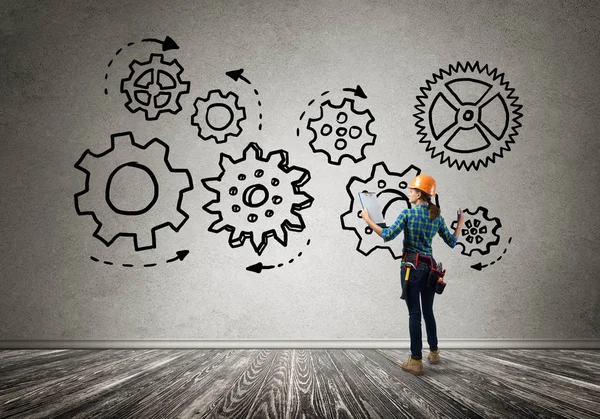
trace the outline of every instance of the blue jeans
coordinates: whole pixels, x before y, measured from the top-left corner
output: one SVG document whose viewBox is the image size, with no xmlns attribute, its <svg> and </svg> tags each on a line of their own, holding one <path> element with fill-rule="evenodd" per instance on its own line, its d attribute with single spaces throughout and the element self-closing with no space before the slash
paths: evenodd
<svg viewBox="0 0 600 419">
<path fill-rule="evenodd" d="M 427 287 L 427 281 L 430 270 L 428 263 L 419 263 L 416 269 L 410 269 L 407 292 L 405 301 L 409 312 L 409 329 L 411 344 L 411 356 L 415 359 L 422 359 L 422 341 L 421 308 L 419 302 L 419 295 L 421 296 L 422 312 L 425 323 L 427 335 L 427 339 L 430 350 L 434 350 L 438 349 L 438 344 L 436 326 L 433 310 L 433 305 L 435 293 L 435 289 Z M 406 270 L 404 264 L 401 269 L 401 279 L 402 289 L 406 284 L 405 278 Z"/>
</svg>

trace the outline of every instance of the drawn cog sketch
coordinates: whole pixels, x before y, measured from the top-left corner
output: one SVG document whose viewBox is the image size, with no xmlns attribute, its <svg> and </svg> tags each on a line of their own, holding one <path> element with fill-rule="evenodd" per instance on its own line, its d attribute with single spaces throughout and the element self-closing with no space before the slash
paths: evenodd
<svg viewBox="0 0 600 419">
<path fill-rule="evenodd" d="M 420 174 L 421 169 L 412 165 L 401 173 L 390 172 L 384 162 L 380 162 L 373 165 L 370 176 L 364 179 L 354 176 L 350 179 L 346 187 L 351 203 L 348 211 L 341 215 L 342 229 L 353 231 L 359 240 L 356 250 L 366 257 L 376 249 L 387 249 L 394 259 L 400 259 L 402 255 L 401 246 L 395 246 L 398 251 L 391 246 L 392 242 L 384 243 L 382 238 L 375 233 L 364 221 L 361 217 L 362 207 L 357 194 L 363 191 L 376 192 L 379 201 L 382 206 L 382 212 L 386 223 L 389 227 L 404 208 L 411 208 L 408 196 L 403 192 L 414 177 Z M 394 205 L 399 202 L 400 206 Z"/>
<path fill-rule="evenodd" d="M 168 161 L 169 147 L 157 137 L 143 146 L 136 143 L 131 132 L 124 132 L 111 135 L 111 147 L 103 153 L 96 155 L 87 150 L 75 164 L 76 168 L 86 173 L 85 189 L 75 195 L 75 207 L 78 215 L 91 215 L 98 226 L 93 235 L 108 247 L 120 236 L 133 236 L 136 251 L 156 248 L 156 230 L 168 226 L 177 232 L 189 218 L 188 214 L 181 209 L 181 203 L 185 192 L 193 189 L 192 179 L 189 171 L 185 169 L 173 169 Z M 144 202 L 135 201 L 134 207 L 126 207 L 119 196 L 130 194 L 142 185 L 127 182 L 134 174 L 137 179 L 141 174 L 152 192 L 146 195 Z M 125 184 L 125 190 L 119 190 L 119 185 Z M 165 212 L 164 208 L 172 208 Z"/>
<path fill-rule="evenodd" d="M 344 98 L 339 105 L 333 104 L 329 99 L 320 105 L 320 115 L 316 118 L 309 119 L 307 128 L 313 133 L 313 138 L 309 143 L 314 153 L 321 152 L 326 154 L 330 164 L 339 165 L 345 156 L 356 163 L 365 159 L 364 150 L 366 146 L 375 144 L 376 135 L 371 132 L 370 125 L 375 120 L 369 109 L 361 111 L 356 110 L 354 99 Z"/>
<path fill-rule="evenodd" d="M 217 143 L 227 142 L 228 137 L 235 137 L 241 134 L 242 130 L 240 123 L 246 119 L 245 107 L 240 107 L 238 103 L 239 98 L 234 92 L 229 92 L 225 95 L 219 90 L 211 90 L 205 98 L 200 97 L 196 99 L 194 106 L 196 110 L 192 117 L 192 125 L 198 126 L 198 135 L 204 140 L 215 139 Z"/>
<path fill-rule="evenodd" d="M 478 170 L 480 166 L 487 167 L 488 162 L 494 163 L 496 158 L 502 158 L 504 153 L 508 151 L 521 124 L 519 120 L 522 116 L 519 110 L 523 107 L 516 103 L 518 99 L 508 82 L 504 81 L 504 73 L 498 74 L 497 69 L 490 69 L 487 64 L 481 68 L 479 62 L 462 64 L 459 62 L 456 66 L 450 65 L 449 70 L 441 69 L 439 74 L 433 74 L 433 80 L 427 80 L 426 85 L 420 89 L 421 95 L 417 96 L 416 126 L 421 137 L 420 142 L 426 144 L 426 151 L 430 151 L 433 159 L 440 158 L 441 165 L 447 163 L 452 167 Z"/>
<path fill-rule="evenodd" d="M 499 244 L 500 237 L 497 233 L 502 226 L 500 219 L 488 216 L 488 210 L 480 205 L 475 212 L 471 212 L 468 208 L 463 212 L 472 216 L 466 219 L 461 230 L 461 236 L 457 242 L 463 249 L 460 253 L 467 256 L 472 256 L 472 252 L 476 251 L 483 255 L 489 254 L 492 247 Z M 456 219 L 451 226 L 453 230 L 457 227 Z"/>
<path fill-rule="evenodd" d="M 248 238 L 256 253 L 261 256 L 268 243 L 268 238 L 272 237 L 282 245 L 287 247 L 288 231 L 300 232 L 304 230 L 305 224 L 299 211 L 310 207 L 314 198 L 300 189 L 311 179 L 309 171 L 299 167 L 288 165 L 288 153 L 283 150 L 273 151 L 263 158 L 263 150 L 255 143 L 251 143 L 243 150 L 243 157 L 234 161 L 231 156 L 221 153 L 219 165 L 223 171 L 216 177 L 201 180 L 205 188 L 216 194 L 216 199 L 212 200 L 201 208 L 219 218 L 209 226 L 209 232 L 218 233 L 224 230 L 229 232 L 229 244 L 232 248 L 241 247 Z"/>
<path fill-rule="evenodd" d="M 156 120 L 164 112 L 176 114 L 182 109 L 179 100 L 181 95 L 190 91 L 190 82 L 183 81 L 180 77 L 183 69 L 176 59 L 169 62 L 164 60 L 163 54 L 151 54 L 150 59 L 145 62 L 133 61 L 129 66 L 131 71 L 129 76 L 121 81 L 121 92 L 126 94 L 128 100 L 124 105 L 133 113 L 142 110 L 147 120 Z"/>
</svg>

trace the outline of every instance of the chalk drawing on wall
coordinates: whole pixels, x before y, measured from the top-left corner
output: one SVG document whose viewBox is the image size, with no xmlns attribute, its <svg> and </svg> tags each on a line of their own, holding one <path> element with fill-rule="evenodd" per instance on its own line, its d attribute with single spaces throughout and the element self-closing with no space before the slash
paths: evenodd
<svg viewBox="0 0 600 419">
<path fill-rule="evenodd" d="M 118 49 L 115 53 L 113 58 L 108 62 L 107 66 L 107 70 L 104 77 L 106 83 L 109 77 L 109 71 L 116 58 L 127 48 L 144 43 L 156 43 L 160 45 L 162 52 L 172 50 L 179 49 L 179 47 L 175 41 L 170 37 L 166 36 L 164 40 L 161 40 L 153 38 L 143 39 L 141 43 L 131 42 L 127 43 L 126 47 L 122 47 Z M 108 96 L 108 89 L 105 85 L 104 94 Z"/>
<path fill-rule="evenodd" d="M 403 209 L 412 207 L 405 192 L 410 181 L 422 171 L 413 164 L 401 173 L 391 172 L 383 161 L 373 165 L 370 176 L 365 179 L 354 176 L 350 179 L 346 187 L 350 200 L 349 210 L 341 215 L 342 229 L 353 231 L 358 239 L 357 251 L 367 257 L 376 249 L 387 249 L 395 260 L 402 258 L 401 246 L 392 246 L 393 242 L 384 243 L 382 238 L 378 235 L 367 225 L 361 217 L 362 207 L 358 198 L 358 193 L 364 191 L 375 192 L 382 207 L 382 212 L 387 226 L 392 224 Z"/>
<path fill-rule="evenodd" d="M 264 270 L 268 270 L 285 266 L 287 264 L 291 264 L 297 259 L 293 258 L 285 262 L 281 262 L 274 265 L 266 265 L 261 262 L 256 263 L 247 267 L 246 266 L 246 270 L 257 273 L 261 273 Z M 297 258 L 299 258 L 304 254 L 301 250 L 297 255 Z M 306 246 L 310 245 L 311 240 L 309 238 L 306 243 Z"/>
<path fill-rule="evenodd" d="M 481 256 L 492 257 L 496 259 L 487 264 L 479 262 L 471 266 L 474 269 L 478 270 L 494 264 L 502 259 L 503 255 L 507 253 L 508 245 L 512 242 L 512 237 L 508 238 L 507 246 L 499 257 L 495 258 L 492 254 L 492 250 L 498 247 L 501 239 L 500 232 L 502 225 L 500 218 L 489 216 L 489 210 L 483 206 L 479 206 L 476 210 L 463 209 L 464 213 L 469 215 L 465 220 L 457 243 L 462 249 L 461 254 L 470 257 L 475 257 L 475 251 Z M 456 229 L 458 221 L 454 220 L 451 225 L 451 229 Z"/>
<path fill-rule="evenodd" d="M 322 153 L 326 155 L 329 164 L 336 165 L 341 165 L 341 161 L 345 158 L 349 159 L 356 163 L 366 159 L 365 147 L 375 144 L 376 136 L 371 129 L 371 125 L 375 120 L 370 110 L 356 100 L 368 98 L 361 87 L 357 85 L 356 89 L 347 88 L 342 91 L 354 93 L 350 97 L 343 97 L 341 101 L 324 98 L 332 92 L 327 91 L 322 93 L 319 99 L 320 103 L 318 116 L 311 118 L 307 118 L 307 129 L 311 134 L 310 146 L 314 153 Z M 308 108 L 317 103 L 315 98 L 308 103 Z M 300 115 L 300 123 L 305 118 L 306 110 Z M 300 128 L 295 131 L 300 137 Z"/>
<path fill-rule="evenodd" d="M 218 217 L 208 228 L 209 232 L 218 233 L 225 230 L 229 233 L 228 242 L 231 248 L 241 247 L 248 239 L 258 256 L 263 253 L 271 236 L 284 247 L 288 246 L 288 231 L 301 232 L 306 228 L 300 211 L 310 207 L 314 198 L 300 189 L 312 178 L 308 170 L 295 166 L 289 166 L 288 152 L 284 150 L 272 151 L 265 157 L 261 148 L 255 143 L 249 143 L 243 152 L 243 156 L 237 160 L 221 152 L 219 164 L 221 172 L 218 176 L 201 180 L 206 189 L 216 194 L 216 198 L 201 207 L 209 213 Z"/>
<path fill-rule="evenodd" d="M 420 88 L 421 95 L 417 96 L 416 114 L 418 133 L 421 137 L 420 142 L 426 144 L 426 151 L 430 151 L 433 159 L 439 158 L 442 165 L 446 163 L 451 167 L 479 170 L 511 150 L 510 144 L 515 143 L 514 139 L 521 124 L 519 120 L 522 116 L 521 105 L 517 104 L 518 98 L 514 93 L 515 89 L 510 87 L 503 74 L 496 69 L 490 69 L 487 64 L 481 67 L 479 62 L 462 64 L 460 62 L 456 65 L 450 65 L 448 70 L 441 69 L 439 74 L 433 74 L 433 80 L 426 80 L 426 86 Z"/>
<path fill-rule="evenodd" d="M 135 113 L 139 111 L 143 112 L 146 120 L 157 120 L 161 113 L 168 113 L 177 114 L 182 108 L 179 102 L 181 96 L 190 91 L 190 83 L 181 79 L 183 68 L 176 59 L 167 62 L 162 54 L 151 54 L 150 59 L 145 62 L 134 60 L 129 64 L 130 72 L 129 76 L 121 80 L 121 92 L 125 94 L 127 98 L 125 106 L 130 112 Z"/>
<path fill-rule="evenodd" d="M 495 217 L 489 217 L 488 209 L 480 206 L 474 211 L 465 208 L 464 213 L 470 216 L 465 219 L 457 245 L 462 247 L 461 255 L 472 256 L 473 252 L 477 252 L 481 255 L 485 255 L 489 254 L 492 247 L 498 245 L 500 237 L 497 233 L 502 226 L 500 219 Z M 454 220 L 451 226 L 455 230 L 458 221 Z"/>
<path fill-rule="evenodd" d="M 248 85 L 252 85 L 251 81 L 243 75 L 244 69 L 235 70 L 224 73 L 229 77 L 236 82 L 240 80 L 244 83 Z M 262 103 L 260 97 L 259 91 L 255 88 L 253 88 L 253 92 L 255 96 L 257 102 L 258 108 L 258 121 L 259 119 L 258 131 L 262 130 L 263 126 L 263 120 Z"/>
<path fill-rule="evenodd" d="M 85 186 L 82 191 L 75 194 L 75 208 L 78 215 L 91 215 L 98 227 L 92 235 L 108 247 L 120 236 L 133 238 L 136 251 L 156 248 L 156 231 L 167 226 L 178 232 L 190 216 L 181 207 L 184 193 L 193 189 L 192 177 L 187 169 L 174 169 L 168 159 L 169 146 L 156 137 L 145 145 L 136 144 L 132 132 L 122 132 L 111 135 L 111 147 L 101 154 L 93 154 L 88 148 L 76 163 L 74 167 L 86 173 Z"/>
<path fill-rule="evenodd" d="M 217 89 L 209 91 L 207 97 L 198 97 L 194 103 L 195 112 L 192 116 L 192 124 L 198 128 L 198 136 L 204 140 L 214 139 L 218 143 L 226 142 L 229 137 L 234 137 L 239 136 L 242 132 L 241 121 L 246 120 L 246 115 L 245 108 L 240 106 L 238 101 L 239 99 L 238 95 L 232 92 L 224 93 Z"/>
</svg>

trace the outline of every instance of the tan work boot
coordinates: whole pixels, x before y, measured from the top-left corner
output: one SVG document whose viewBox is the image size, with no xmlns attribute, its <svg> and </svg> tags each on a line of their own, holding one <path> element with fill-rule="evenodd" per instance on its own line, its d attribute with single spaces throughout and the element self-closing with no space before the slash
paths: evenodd
<svg viewBox="0 0 600 419">
<path fill-rule="evenodd" d="M 428 355 L 428 359 L 430 364 L 438 364 L 439 362 L 439 349 L 437 350 L 430 350 L 429 354 Z"/>
<path fill-rule="evenodd" d="M 423 374 L 423 364 L 422 360 L 413 360 L 411 356 L 409 355 L 408 361 L 404 362 L 402 365 L 402 369 L 407 372 L 411 373 L 414 375 L 418 376 Z"/>
</svg>

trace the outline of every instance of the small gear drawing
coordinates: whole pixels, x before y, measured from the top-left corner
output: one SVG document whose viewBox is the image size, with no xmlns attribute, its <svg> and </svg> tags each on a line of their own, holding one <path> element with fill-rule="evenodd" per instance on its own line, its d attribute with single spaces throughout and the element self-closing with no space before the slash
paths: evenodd
<svg viewBox="0 0 600 419">
<path fill-rule="evenodd" d="M 202 182 L 206 189 L 217 194 L 216 199 L 212 200 L 202 207 L 206 212 L 219 216 L 207 229 L 215 234 L 225 230 L 229 232 L 229 244 L 232 248 L 241 247 L 248 238 L 256 253 L 261 256 L 267 245 L 269 237 L 274 237 L 281 245 L 286 246 L 288 231 L 300 232 L 304 230 L 305 224 L 299 211 L 310 207 L 314 198 L 300 189 L 310 180 L 310 172 L 302 168 L 288 165 L 288 152 L 283 150 L 273 151 L 263 158 L 263 150 L 255 143 L 249 143 L 243 152 L 243 157 L 234 161 L 231 156 L 221 153 L 219 165 L 222 170 L 218 177 L 203 179 Z"/>
<path fill-rule="evenodd" d="M 239 97 L 233 92 L 229 92 L 225 95 L 219 90 L 211 90 L 205 98 L 200 97 L 196 99 L 194 106 L 196 110 L 192 117 L 192 125 L 198 126 L 198 135 L 204 140 L 215 139 L 217 143 L 227 142 L 228 137 L 235 137 L 241 134 L 242 130 L 240 123 L 246 119 L 246 115 L 245 108 L 238 105 L 238 101 Z"/>
<path fill-rule="evenodd" d="M 183 81 L 180 76 L 184 70 L 175 58 L 170 62 L 163 60 L 164 56 L 160 54 L 151 54 L 149 61 L 145 62 L 133 61 L 129 66 L 131 71 L 129 76 L 121 81 L 121 92 L 126 94 L 128 100 L 124 105 L 133 113 L 142 110 L 147 120 L 156 120 L 164 112 L 177 113 L 182 109 L 179 100 L 181 95 L 190 91 L 190 82 Z"/>
<path fill-rule="evenodd" d="M 497 232 L 502 226 L 500 219 L 493 217 L 488 217 L 488 210 L 480 205 L 474 213 L 465 208 L 464 213 L 471 215 L 472 217 L 465 220 L 461 233 L 461 237 L 457 242 L 463 249 L 461 254 L 468 256 L 472 256 L 472 252 L 476 251 L 483 255 L 489 254 L 492 246 L 498 245 L 500 238 Z M 456 219 L 451 225 L 452 229 L 456 229 L 457 225 Z"/>
<path fill-rule="evenodd" d="M 441 164 L 448 163 L 450 167 L 465 168 L 468 172 L 471 168 L 478 170 L 480 166 L 487 167 L 488 162 L 494 163 L 496 158 L 502 158 L 505 151 L 510 151 L 510 144 L 515 142 L 514 139 L 521 124 L 518 120 L 523 116 L 519 111 L 523 107 L 517 104 L 518 97 L 513 95 L 514 91 L 504 79 L 504 73 L 498 74 L 497 68 L 490 70 L 487 64 L 481 68 L 479 62 L 462 64 L 459 62 L 456 66 L 450 65 L 449 70 L 441 69 L 439 74 L 433 74 L 433 80 L 427 80 L 426 86 L 420 89 L 421 95 L 417 96 L 416 114 L 418 133 L 421 137 L 420 142 L 426 144 L 426 151 L 431 151 L 431 159 L 439 157 Z"/>
<path fill-rule="evenodd" d="M 329 164 L 340 165 L 343 158 L 347 157 L 356 163 L 366 158 L 364 150 L 367 145 L 374 145 L 377 136 L 370 131 L 370 125 L 375 120 L 369 109 L 361 111 L 355 109 L 355 99 L 344 98 L 340 105 L 334 105 L 329 99 L 321 104 L 319 117 L 309 119 L 307 128 L 313 133 L 313 138 L 309 143 L 314 153 L 321 152 L 327 155 Z"/>
<path fill-rule="evenodd" d="M 411 205 L 407 196 L 402 190 L 406 190 L 411 179 L 420 174 L 421 169 L 412 165 L 401 173 L 390 172 L 384 162 L 380 162 L 373 165 L 371 174 L 366 180 L 353 176 L 349 181 L 346 187 L 351 203 L 348 211 L 340 215 L 342 229 L 354 231 L 359 240 L 356 250 L 366 257 L 377 248 L 388 250 L 394 259 L 399 259 L 403 256 L 401 250 L 397 253 L 390 243 L 383 243 L 382 238 L 373 232 L 371 228 L 367 226 L 361 216 L 362 208 L 357 194 L 363 191 L 376 192 L 379 201 L 382 205 L 382 212 L 387 225 L 390 226 L 400 213 L 396 212 L 390 217 L 387 213 L 395 202 L 401 202 L 410 209 Z M 393 208 L 399 211 L 398 207 Z"/>
<path fill-rule="evenodd" d="M 193 189 L 192 179 L 189 171 L 185 169 L 173 169 L 168 161 L 169 147 L 157 137 L 143 146 L 135 143 L 132 132 L 124 132 L 111 135 L 111 147 L 103 153 L 96 155 L 87 150 L 75 164 L 76 168 L 86 173 L 85 189 L 75 195 L 75 207 L 78 215 L 91 215 L 98 226 L 93 235 L 108 247 L 120 236 L 133 236 L 136 251 L 156 248 L 156 230 L 169 225 L 177 233 L 190 216 L 180 208 L 184 193 Z M 114 189 L 118 179 L 128 179 L 132 171 L 138 171 L 151 181 L 147 183 L 152 185 L 152 198 L 144 203 L 136 202 L 137 209 L 125 208 L 114 198 L 118 195 Z M 141 185 L 127 185 L 128 191 L 133 191 Z M 167 214 L 164 210 L 165 207 L 172 208 Z M 124 233 L 118 230 L 125 228 Z"/>
</svg>

